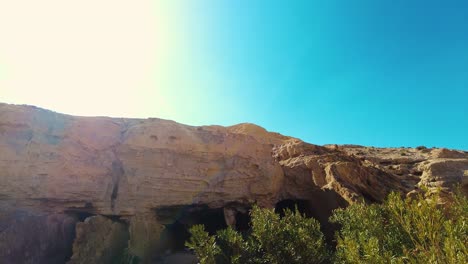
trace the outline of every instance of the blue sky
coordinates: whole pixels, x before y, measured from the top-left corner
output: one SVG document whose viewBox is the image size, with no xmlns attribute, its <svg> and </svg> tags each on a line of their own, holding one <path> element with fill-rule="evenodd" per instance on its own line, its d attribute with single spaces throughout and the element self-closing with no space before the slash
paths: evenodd
<svg viewBox="0 0 468 264">
<path fill-rule="evenodd" d="M 207 106 L 211 122 L 225 124 L 247 121 L 262 125 L 268 129 L 299 137 L 312 143 L 350 143 L 380 146 L 442 146 L 468 150 L 468 2 L 432 1 L 239 1 L 230 4 L 207 2 L 190 7 L 191 13 L 186 22 L 187 31 L 194 33 L 190 40 L 195 49 L 193 55 L 197 65 L 210 64 L 212 67 L 196 69 L 199 74 L 212 74 L 221 79 L 215 88 L 218 102 L 211 102 L 217 107 Z M 202 124 L 207 117 L 200 115 Z"/>
<path fill-rule="evenodd" d="M 33 13 L 25 13 L 21 6 L 1 6 L 0 19 L 5 28 L 0 53 L 0 102 L 32 104 L 69 114 L 138 117 L 161 117 L 192 125 L 230 125 L 243 122 L 252 122 L 274 131 L 293 136 L 315 144 L 356 144 L 389 147 L 412 146 L 444 147 L 468 150 L 468 1 L 336 1 L 279 1 L 267 0 L 245 1 L 144 1 L 126 4 L 109 1 L 102 5 L 87 0 L 73 5 L 48 0 L 35 7 Z"/>
</svg>

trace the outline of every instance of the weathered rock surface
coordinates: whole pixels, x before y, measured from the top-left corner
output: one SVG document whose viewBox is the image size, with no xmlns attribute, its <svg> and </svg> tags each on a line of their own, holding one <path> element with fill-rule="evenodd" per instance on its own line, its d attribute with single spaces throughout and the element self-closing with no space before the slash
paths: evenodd
<svg viewBox="0 0 468 264">
<path fill-rule="evenodd" d="M 439 149 L 433 148 L 431 149 L 423 147 L 413 148 L 382 148 L 347 146 L 340 146 L 339 148 L 347 155 L 353 156 L 363 161 L 363 164 L 368 167 L 372 167 L 393 176 L 396 180 L 400 190 L 404 193 L 408 193 L 413 191 L 417 191 L 422 187 L 432 190 L 439 190 L 446 193 L 452 191 L 454 186 L 459 185 L 465 195 L 468 195 L 468 151 L 449 150 L 444 148 Z M 387 183 L 385 186 L 392 186 Z"/>
<path fill-rule="evenodd" d="M 75 224 L 77 220 L 69 216 L 61 214 L 51 214 L 47 215 L 41 214 L 33 214 L 25 211 L 15 210 L 7 213 L 3 212 L 0 215 L 0 262 L 6 264 L 16 264 L 20 263 L 29 264 L 59 264 L 63 263 L 72 255 L 71 246 L 73 242 L 75 230 Z"/>
<path fill-rule="evenodd" d="M 218 208 L 225 213 L 243 212 L 253 203 L 273 208 L 278 201 L 289 199 L 307 201 L 312 216 L 325 223 L 332 210 L 362 198 L 371 201 L 381 201 L 390 191 L 413 192 L 422 186 L 450 191 L 454 184 L 461 184 L 464 192 L 468 194 L 468 152 L 447 149 L 407 148 L 378 148 L 348 145 L 339 146 L 335 145 L 319 146 L 306 143 L 298 139 L 270 132 L 254 124 L 241 124 L 229 127 L 213 126 L 193 127 L 162 119 L 133 119 L 98 117 L 78 117 L 61 114 L 30 106 L 0 104 L 0 211 L 8 212 L 16 208 L 50 214 L 87 214 L 113 216 L 127 222 L 131 238 L 127 246 L 131 253 L 144 259 L 152 255 L 163 226 L 174 222 L 188 226 L 191 219 L 178 223 L 178 217 L 185 208 Z M 237 222 L 229 216 L 230 225 Z"/>
<path fill-rule="evenodd" d="M 128 230 L 125 224 L 113 221 L 102 216 L 94 216 L 88 218 L 83 222 L 78 223 L 76 226 L 76 238 L 73 244 L 73 254 L 68 264 L 106 263 L 120 263 L 125 248 L 126 248 L 129 237 Z"/>
<path fill-rule="evenodd" d="M 133 216 L 128 220 L 129 224 L 129 232 L 130 238 L 128 242 L 128 252 L 130 255 L 138 257 L 144 263 L 149 261 L 153 259 L 157 253 L 161 251 L 160 249 L 161 247 L 160 238 L 162 231 L 164 227 L 157 218 L 155 214 L 148 214 L 146 215 L 139 215 Z"/>
<path fill-rule="evenodd" d="M 98 214 L 115 215 L 131 215 L 148 212 L 158 207 L 197 203 L 219 206 L 232 201 L 258 202 L 273 204 L 282 183 L 283 175 L 281 167 L 271 156 L 272 147 L 247 134 L 229 132 L 229 128 L 217 127 L 192 127 L 165 120 L 153 119 L 149 120 L 75 117 L 63 115 L 36 108 L 2 104 L 0 108 L 0 166 L 1 176 L 0 189 L 3 200 L 21 207 L 41 208 L 48 211 L 79 210 Z M 275 142 L 275 135 L 270 139 Z"/>
</svg>

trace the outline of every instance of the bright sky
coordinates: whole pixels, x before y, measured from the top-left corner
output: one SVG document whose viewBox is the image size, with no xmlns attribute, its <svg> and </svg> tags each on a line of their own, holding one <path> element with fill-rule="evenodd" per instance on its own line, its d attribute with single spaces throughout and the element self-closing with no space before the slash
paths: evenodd
<svg viewBox="0 0 468 264">
<path fill-rule="evenodd" d="M 0 102 L 30 104 L 68 114 L 134 117 L 159 117 L 193 125 L 211 124 L 230 125 L 242 122 L 253 122 L 270 130 L 297 137 L 314 144 L 345 143 L 380 146 L 416 146 L 420 145 L 468 149 L 468 1 L 405 0 L 385 1 L 366 0 L 288 1 L 258 0 L 219 1 L 81 0 L 0 0 Z"/>
</svg>

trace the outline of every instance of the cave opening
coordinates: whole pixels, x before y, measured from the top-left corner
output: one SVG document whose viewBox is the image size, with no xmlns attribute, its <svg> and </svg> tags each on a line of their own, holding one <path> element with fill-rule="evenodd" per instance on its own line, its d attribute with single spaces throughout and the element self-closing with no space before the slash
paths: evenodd
<svg viewBox="0 0 468 264">
<path fill-rule="evenodd" d="M 161 242 L 161 248 L 160 253 L 182 251 L 185 247 L 185 242 L 190 238 L 190 234 L 187 227 L 179 221 L 177 220 L 174 222 L 166 225 L 162 233 L 160 238 Z"/>
<path fill-rule="evenodd" d="M 320 228 L 324 235 L 327 243 L 334 246 L 336 242 L 334 236 L 335 232 L 338 228 L 338 226 L 328 221 L 334 209 L 346 207 L 348 204 L 341 196 L 334 191 L 330 190 L 321 190 L 317 191 L 311 192 L 310 196 L 305 199 L 297 199 L 293 198 L 281 200 L 275 205 L 275 212 L 284 217 L 284 210 L 287 209 L 294 211 L 296 207 L 300 213 L 308 217 L 316 219 L 320 224 Z"/>
<path fill-rule="evenodd" d="M 173 212 L 172 213 L 167 210 L 163 215 L 166 217 L 170 216 L 170 220 L 166 218 L 164 222 L 166 222 L 165 227 L 160 236 L 160 247 L 159 254 L 171 253 L 185 250 L 185 243 L 190 237 L 189 229 L 194 225 L 200 224 L 204 225 L 205 229 L 210 235 L 214 235 L 219 230 L 227 228 L 224 216 L 223 208 L 209 208 L 206 206 L 188 206 L 190 207 L 178 208 L 172 208 L 168 210 Z M 162 213 L 157 215 L 161 217 Z"/>
<path fill-rule="evenodd" d="M 94 213 L 95 209 L 92 203 L 87 201 L 83 207 L 71 207 L 65 210 L 64 213 L 76 219 L 80 222 L 86 221 L 85 220 L 86 218 L 97 215 Z"/>
<path fill-rule="evenodd" d="M 234 213 L 235 221 L 231 223 L 236 230 L 242 233 L 248 233 L 251 229 L 250 206 L 238 204 L 231 204 L 224 208 L 210 208 L 206 205 L 174 206 L 159 208 L 155 211 L 157 216 L 165 226 L 160 236 L 160 241 L 158 251 L 159 256 L 169 255 L 186 250 L 185 242 L 190 239 L 190 234 L 189 230 L 193 225 L 202 224 L 210 235 L 214 235 L 217 231 L 227 228 L 226 210 Z M 347 206 L 347 203 L 339 195 L 332 191 L 319 191 L 313 193 L 306 199 L 289 198 L 281 200 L 277 202 L 274 209 L 277 214 L 284 216 L 286 208 L 292 211 L 297 210 L 307 217 L 314 218 L 319 221 L 321 228 L 329 245 L 334 245 L 334 232 L 338 227 L 328 221 L 334 209 Z"/>
<path fill-rule="evenodd" d="M 66 211 L 65 213 L 68 215 L 72 216 L 80 222 L 84 222 L 86 218 L 90 217 L 95 216 L 95 214 L 83 211 Z"/>
<path fill-rule="evenodd" d="M 311 217 L 312 215 L 309 201 L 305 200 L 297 199 L 286 199 L 280 201 L 276 203 L 275 208 L 275 213 L 279 214 L 282 218 L 285 214 L 285 210 L 289 210 L 294 212 L 297 209 L 300 213 L 308 217 Z"/>
<path fill-rule="evenodd" d="M 251 227 L 251 218 L 249 213 L 251 208 L 249 208 L 242 212 L 243 211 L 237 211 L 235 218 L 236 218 L 236 222 L 235 229 L 238 231 L 243 233 L 249 231 Z"/>
<path fill-rule="evenodd" d="M 64 263 L 67 263 L 71 258 L 73 254 L 73 244 L 76 238 L 76 224 L 79 222 L 84 222 L 88 217 L 95 216 L 95 214 L 79 209 L 72 208 L 72 209 L 65 210 L 63 213 L 68 216 L 75 220 L 75 221 L 72 227 L 69 231 L 69 236 L 70 240 L 69 241 L 70 243 L 66 245 L 66 244 L 62 245 L 65 247 L 64 250 L 65 251 L 64 256 Z"/>
</svg>

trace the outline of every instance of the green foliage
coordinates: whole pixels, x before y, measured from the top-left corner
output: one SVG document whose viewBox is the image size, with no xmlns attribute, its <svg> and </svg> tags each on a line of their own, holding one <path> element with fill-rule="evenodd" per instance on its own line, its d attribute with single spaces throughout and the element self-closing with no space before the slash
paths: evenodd
<svg viewBox="0 0 468 264">
<path fill-rule="evenodd" d="M 244 264 L 322 263 L 326 262 L 345 263 L 448 263 L 453 264 L 468 263 L 468 199 L 460 193 L 453 195 L 450 203 L 440 204 L 438 195 L 421 195 L 411 198 L 402 198 L 400 194 L 391 193 L 384 203 L 368 205 L 364 203 L 356 203 L 344 209 L 336 209 L 330 221 L 341 226 L 336 235 L 337 246 L 333 255 L 329 254 L 317 221 L 306 217 L 297 212 L 287 211 L 282 218 L 272 210 L 255 207 L 251 210 L 251 232 L 243 235 L 230 228 L 220 231 L 212 237 L 200 226 L 196 226 L 191 229 L 192 237 L 186 245 L 195 251 L 201 264 Z"/>
<path fill-rule="evenodd" d="M 209 235 L 205 230 L 203 225 L 194 225 L 190 230 L 191 236 L 190 240 L 185 243 L 188 248 L 194 249 L 197 257 L 201 264 L 215 264 L 215 256 L 219 254 L 220 250 L 219 246 L 215 243 L 215 237 Z"/>
<path fill-rule="evenodd" d="M 226 228 L 228 229 L 221 230 L 217 232 L 216 236 L 216 240 L 220 249 L 220 253 L 217 257 L 217 263 L 226 263 L 239 264 L 246 263 L 245 258 L 249 255 L 248 252 L 249 247 L 244 240 L 241 234 L 237 232 L 230 227 Z"/>
<path fill-rule="evenodd" d="M 319 228 L 319 223 L 314 219 L 303 216 L 296 209 L 295 213 L 286 209 L 285 216 L 281 218 L 271 209 L 262 209 L 255 207 L 251 210 L 252 224 L 252 229 L 250 234 L 244 237 L 239 233 L 230 228 L 220 231 L 214 236 L 209 236 L 204 230 L 200 231 L 200 227 L 196 226 L 190 230 L 192 236 L 190 240 L 186 245 L 190 248 L 193 249 L 199 258 L 201 264 L 222 263 L 250 263 L 254 264 L 267 263 L 279 264 L 294 263 L 300 264 L 321 263 L 325 261 L 328 255 L 325 245 L 324 237 Z"/>
<path fill-rule="evenodd" d="M 324 237 L 320 229 L 320 225 L 315 219 L 306 217 L 300 214 L 297 209 L 293 212 L 289 210 L 285 210 L 285 215 L 281 218 L 271 210 L 255 207 L 252 211 L 252 230 L 251 239 L 257 244 L 264 259 L 268 260 L 267 263 L 321 263 L 327 258 L 327 251 L 325 246 Z"/>
<path fill-rule="evenodd" d="M 425 197 L 421 195 L 413 199 L 408 198 L 404 199 L 397 193 L 392 193 L 382 205 L 376 205 L 354 204 L 345 209 L 336 210 L 331 219 L 332 222 L 340 224 L 341 228 L 337 234 L 337 245 L 335 257 L 335 262 L 340 263 L 468 263 L 468 230 L 467 226 L 468 208 L 467 198 L 459 194 L 453 197 L 454 203 L 450 206 L 443 206 L 436 203 L 438 197 Z"/>
</svg>

